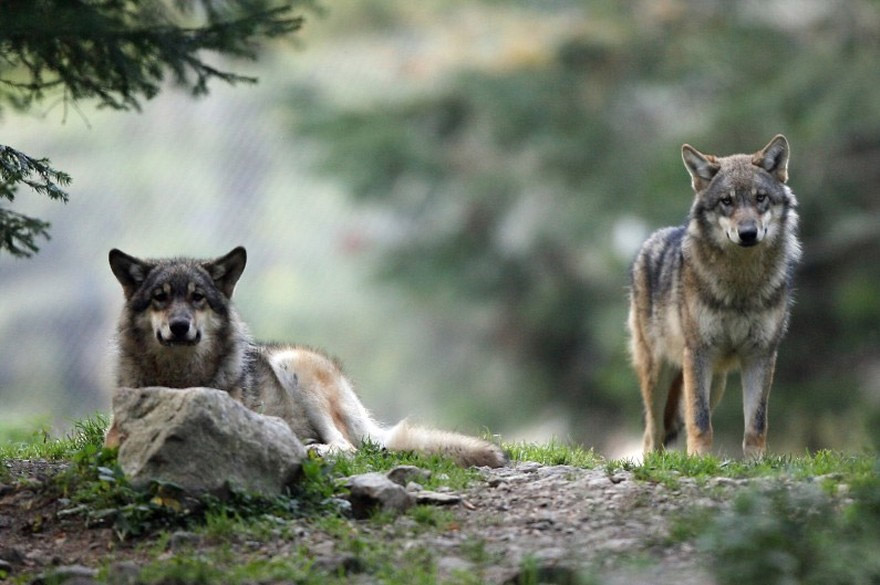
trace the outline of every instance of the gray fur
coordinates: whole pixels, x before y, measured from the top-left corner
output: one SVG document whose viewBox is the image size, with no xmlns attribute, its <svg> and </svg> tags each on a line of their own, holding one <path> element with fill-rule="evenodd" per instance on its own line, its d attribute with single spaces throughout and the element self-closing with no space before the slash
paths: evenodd
<svg viewBox="0 0 880 585">
<path fill-rule="evenodd" d="M 321 453 L 352 451 L 367 440 L 394 449 L 447 454 L 463 465 L 503 466 L 507 459 L 498 447 L 480 439 L 402 424 L 387 430 L 377 423 L 363 406 L 338 363 L 318 351 L 298 345 L 256 344 L 229 300 L 246 263 L 246 251 L 240 247 L 213 261 L 184 258 L 142 260 L 113 249 L 109 255 L 110 267 L 123 289 L 126 301 L 117 328 L 118 359 L 117 382 L 120 387 L 161 386 L 175 388 L 204 387 L 222 389 L 254 411 L 283 418 L 301 441 Z M 108 433 L 108 442 L 117 438 L 113 426 Z"/>
<path fill-rule="evenodd" d="M 778 346 L 787 328 L 794 267 L 802 254 L 797 236 L 796 198 L 787 185 L 789 150 L 787 139 L 779 135 L 755 155 L 708 156 L 685 144 L 681 155 L 692 180 L 695 197 L 685 226 L 660 229 L 645 242 L 633 264 L 629 325 L 634 366 L 638 374 L 645 406 L 645 452 L 658 448 L 673 438 L 683 417 L 688 434 L 688 453 L 702 453 L 709 449 L 712 441 L 711 410 L 720 398 L 728 369 L 741 369 L 743 376 L 745 433 L 743 447 L 746 456 L 762 455 L 766 445 L 767 403 Z M 660 422 L 667 390 L 665 413 L 679 413 L 673 417 L 666 416 L 665 429 Z M 675 384 L 684 384 L 681 393 Z"/>
</svg>

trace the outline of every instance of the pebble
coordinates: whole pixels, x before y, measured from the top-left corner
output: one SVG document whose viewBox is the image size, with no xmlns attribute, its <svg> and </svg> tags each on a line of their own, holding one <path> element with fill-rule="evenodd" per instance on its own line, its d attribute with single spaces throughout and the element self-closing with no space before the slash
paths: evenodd
<svg viewBox="0 0 880 585">
<path fill-rule="evenodd" d="M 80 565 L 61 565 L 42 574 L 34 581 L 34 585 L 42 585 L 46 583 L 70 585 L 85 585 L 97 582 L 93 579 L 97 576 L 98 570 Z"/>
<path fill-rule="evenodd" d="M 455 556 L 444 556 L 437 560 L 436 564 L 437 570 L 441 575 L 447 575 L 456 572 L 470 572 L 473 568 L 473 564 L 470 562 Z"/>
<path fill-rule="evenodd" d="M 122 561 L 112 565 L 108 574 L 108 585 L 137 585 L 140 573 L 140 568 L 136 562 L 132 561 Z"/>
<path fill-rule="evenodd" d="M 197 546 L 201 539 L 196 533 L 180 530 L 174 532 L 171 536 L 169 542 L 169 549 L 176 550 L 185 547 Z"/>
<path fill-rule="evenodd" d="M 386 477 L 398 485 L 405 486 L 411 482 L 417 483 L 426 481 L 431 478 L 432 472 L 428 470 L 416 466 L 408 465 L 402 465 L 394 468 L 386 473 Z"/>
<path fill-rule="evenodd" d="M 446 492 L 441 492 L 425 490 L 415 493 L 416 503 L 423 505 L 436 505 L 440 506 L 459 504 L 463 498 L 460 495 Z"/>
</svg>

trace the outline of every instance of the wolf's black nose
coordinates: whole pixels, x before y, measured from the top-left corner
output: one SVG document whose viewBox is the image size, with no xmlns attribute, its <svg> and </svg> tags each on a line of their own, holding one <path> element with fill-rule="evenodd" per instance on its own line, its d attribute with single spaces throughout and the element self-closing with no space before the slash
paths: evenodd
<svg viewBox="0 0 880 585">
<path fill-rule="evenodd" d="M 189 332 L 190 326 L 190 321 L 183 319 L 178 319 L 170 322 L 169 327 L 173 336 L 176 338 L 185 338 Z"/>
<path fill-rule="evenodd" d="M 757 227 L 753 224 L 748 224 L 738 228 L 738 234 L 741 245 L 746 246 L 750 246 L 757 243 L 758 231 Z"/>
</svg>

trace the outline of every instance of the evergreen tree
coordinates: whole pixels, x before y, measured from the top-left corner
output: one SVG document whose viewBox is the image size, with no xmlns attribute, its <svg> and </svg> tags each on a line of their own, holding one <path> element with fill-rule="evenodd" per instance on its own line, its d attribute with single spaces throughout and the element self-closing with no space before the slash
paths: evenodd
<svg viewBox="0 0 880 585">
<path fill-rule="evenodd" d="M 230 84 L 256 82 L 254 78 L 219 68 L 205 60 L 205 53 L 255 60 L 259 41 L 289 34 L 300 28 L 304 18 L 293 14 L 295 8 L 311 4 L 307 0 L 276 2 L 269 0 L 40 0 L 4 0 L 0 2 L 0 115 L 5 107 L 23 111 L 50 97 L 57 97 L 65 104 L 95 99 L 99 106 L 120 110 L 139 110 L 142 101 L 156 96 L 167 77 L 191 91 L 194 96 L 207 94 L 210 81 L 219 80 Z M 53 168 L 47 159 L 36 159 L 8 146 L 0 145 L 0 198 L 12 203 L 21 184 L 55 200 L 66 201 L 69 176 Z M 0 250 L 18 256 L 29 256 L 38 251 L 37 238 L 48 238 L 49 223 L 14 211 L 0 206 Z"/>
</svg>

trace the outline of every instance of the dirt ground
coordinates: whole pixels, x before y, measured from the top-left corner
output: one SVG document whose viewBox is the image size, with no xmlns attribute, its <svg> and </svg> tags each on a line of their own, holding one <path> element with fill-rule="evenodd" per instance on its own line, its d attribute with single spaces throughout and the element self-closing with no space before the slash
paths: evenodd
<svg viewBox="0 0 880 585">
<path fill-rule="evenodd" d="M 419 530 L 411 516 L 402 516 L 385 526 L 360 520 L 359 530 L 376 532 L 376 537 L 396 541 L 402 551 L 420 544 L 434 552 L 439 581 L 463 571 L 477 574 L 487 583 L 520 583 L 524 566 L 529 565 L 542 583 L 578 583 L 578 575 L 598 576 L 601 583 L 706 585 L 714 583 L 704 565 L 706 557 L 685 539 L 669 538 L 674 521 L 681 522 L 682 512 L 695 506 L 722 507 L 744 480 L 717 479 L 701 486 L 684 477 L 675 488 L 635 480 L 629 472 L 520 463 L 505 468 L 480 471 L 482 478 L 458 493 L 463 499 L 449 508 L 456 520 L 440 530 Z M 156 550 L 143 545 L 156 535 L 120 542 L 109 527 L 87 527 L 71 501 L 48 495 L 46 487 L 67 464 L 54 462 L 12 460 L 2 463 L 8 470 L 0 479 L 0 568 L 13 577 L 25 575 L 34 578 L 50 568 L 71 567 L 71 583 L 94 583 L 92 569 L 111 563 L 120 568 L 116 576 L 136 575 L 139 566 L 156 558 Z M 338 568 L 351 560 L 332 537 L 311 528 L 308 520 L 292 520 L 303 524 L 285 532 L 295 539 L 223 543 L 251 558 L 255 555 L 272 558 L 306 546 L 316 558 L 316 566 Z M 182 531 L 169 538 L 164 556 L 172 556 L 177 542 L 202 538 Z M 480 560 L 474 560 L 473 546 L 480 542 Z M 355 582 L 373 582 L 367 577 Z M 198 546 L 214 546 L 208 541 Z"/>
</svg>

